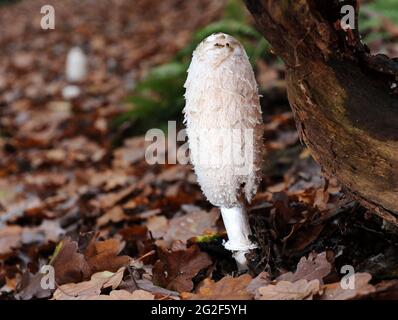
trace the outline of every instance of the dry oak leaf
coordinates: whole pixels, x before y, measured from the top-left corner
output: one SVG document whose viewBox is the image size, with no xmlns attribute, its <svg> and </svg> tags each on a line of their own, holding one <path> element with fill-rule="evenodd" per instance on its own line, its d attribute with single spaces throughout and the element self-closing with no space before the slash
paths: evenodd
<svg viewBox="0 0 398 320">
<path fill-rule="evenodd" d="M 271 284 L 264 287 L 259 288 L 257 291 L 256 299 L 261 300 L 311 300 L 313 296 L 319 292 L 320 288 L 320 284 L 318 280 L 308 281 L 304 279 L 297 281 L 293 283 L 288 281 L 281 281 L 275 284 Z"/>
<path fill-rule="evenodd" d="M 23 244 L 29 244 L 35 242 L 46 242 L 51 241 L 57 243 L 60 239 L 65 233 L 65 230 L 61 228 L 59 220 L 44 220 L 40 226 L 29 228 L 24 228 L 21 239 Z"/>
<path fill-rule="evenodd" d="M 47 298 L 51 296 L 53 290 L 47 289 L 43 289 L 41 285 L 42 278 L 45 275 L 39 272 L 34 275 L 28 272 L 27 272 L 22 275 L 22 278 L 17 287 L 18 293 L 15 295 L 16 299 L 27 300 L 31 300 L 32 298 L 36 298 L 40 299 L 43 298 Z"/>
<path fill-rule="evenodd" d="M 319 299 L 326 300 L 348 300 L 358 298 L 376 292 L 376 288 L 368 282 L 373 278 L 369 273 L 357 273 L 353 276 L 355 277 L 354 289 L 343 289 L 341 283 L 339 282 L 325 285 L 323 288 L 323 293 Z"/>
<path fill-rule="evenodd" d="M 21 227 L 17 226 L 6 226 L 0 228 L 0 256 L 3 255 L 8 254 L 13 251 L 11 250 L 14 248 L 18 248 L 21 244 L 21 237 L 23 229 Z"/>
<path fill-rule="evenodd" d="M 71 241 L 68 237 L 59 243 L 56 248 L 53 257 L 49 263 L 54 267 L 55 273 L 55 277 L 58 285 L 74 282 L 80 282 L 89 278 L 92 273 L 90 267 L 83 254 L 78 252 L 78 245 L 75 241 Z"/>
<path fill-rule="evenodd" d="M 95 205 L 99 206 L 101 208 L 110 208 L 114 206 L 126 198 L 137 189 L 135 185 L 131 185 L 118 191 L 104 194 L 99 196 L 96 200 L 93 200 L 92 204 Z"/>
<path fill-rule="evenodd" d="M 143 290 L 136 290 L 132 293 L 125 290 L 114 290 L 109 293 L 109 295 L 104 294 L 88 296 L 79 297 L 79 298 L 74 300 L 154 300 L 155 296 L 152 294 Z"/>
<path fill-rule="evenodd" d="M 254 296 L 246 290 L 247 286 L 249 285 L 252 280 L 252 276 L 245 274 L 235 278 L 231 276 L 226 276 L 217 282 L 214 281 L 209 278 L 205 279 L 201 284 L 196 293 L 192 293 L 184 292 L 181 295 L 182 298 L 188 300 L 251 300 Z"/>
<path fill-rule="evenodd" d="M 102 241 L 98 241 L 93 237 L 86 249 L 84 255 L 86 259 L 92 273 L 98 272 L 103 270 L 114 272 L 123 266 L 127 266 L 132 259 L 128 256 L 117 256 L 123 249 L 125 243 L 116 238 Z"/>
<path fill-rule="evenodd" d="M 107 295 L 100 295 L 100 299 L 103 300 L 154 300 L 155 296 L 152 294 L 146 291 L 142 290 L 135 290 L 135 291 L 131 293 L 125 290 L 114 290 L 110 292 L 109 296 Z"/>
<path fill-rule="evenodd" d="M 163 237 L 169 228 L 169 225 L 168 220 L 165 216 L 161 215 L 163 216 L 154 216 L 149 218 L 146 225 L 148 229 L 151 233 L 153 238 L 156 239 Z"/>
<path fill-rule="evenodd" d="M 100 299 L 99 297 L 102 289 L 111 287 L 112 289 L 116 289 L 120 284 L 122 280 L 125 268 L 121 267 L 116 273 L 114 273 L 107 271 L 99 272 L 92 275 L 90 280 L 78 283 L 74 283 L 66 284 L 59 286 L 55 292 L 54 291 L 53 299 L 58 300 L 92 300 L 97 298 Z"/>
<path fill-rule="evenodd" d="M 157 296 L 170 297 L 174 299 L 180 298 L 179 297 L 179 293 L 175 291 L 168 290 L 161 287 L 157 286 L 151 281 L 147 279 L 143 278 L 144 279 L 139 279 L 135 280 L 135 282 L 138 286 L 138 288 L 142 289 L 151 293 Z"/>
<path fill-rule="evenodd" d="M 114 155 L 114 159 L 112 165 L 116 168 L 129 168 L 133 164 L 137 163 L 145 158 L 145 154 L 146 148 L 148 144 L 143 137 L 135 137 L 124 141 L 124 146 L 120 148 L 115 150 Z"/>
<path fill-rule="evenodd" d="M 209 267 L 212 263 L 212 261 L 207 253 L 201 252 L 197 245 L 193 245 L 188 248 L 186 248 L 184 244 L 177 248 L 172 248 L 172 250 L 162 247 L 158 247 L 158 253 L 159 259 L 155 264 L 153 268 L 153 282 L 157 285 L 163 286 L 167 289 L 182 292 L 186 291 L 187 292 L 193 290 L 193 284 L 192 280 L 200 271 Z"/>
<path fill-rule="evenodd" d="M 209 212 L 200 210 L 191 212 L 179 217 L 172 218 L 169 222 L 169 228 L 164 236 L 164 240 L 168 243 L 177 240 L 186 241 L 191 238 L 195 236 L 201 235 L 207 232 L 212 233 L 216 232 L 217 228 L 214 226 L 219 218 L 219 211 L 216 209 Z"/>
<path fill-rule="evenodd" d="M 258 288 L 263 287 L 271 283 L 270 276 L 267 272 L 261 272 L 261 273 L 251 280 L 247 287 L 246 286 L 246 291 L 250 293 L 254 296 Z"/>
<path fill-rule="evenodd" d="M 76 242 L 72 241 L 68 238 L 66 238 L 58 244 L 56 248 L 50 263 L 54 267 L 55 273 L 55 278 L 57 285 L 74 282 L 80 282 L 86 279 L 88 279 L 91 274 L 89 266 L 83 255 L 78 252 L 78 246 Z M 24 274 L 19 285 L 19 291 L 17 297 L 19 299 L 28 300 L 34 297 L 39 298 L 45 298 L 51 296 L 52 290 L 43 289 L 41 285 L 41 280 L 45 274 L 39 272 L 34 275 L 28 273 Z"/>
<path fill-rule="evenodd" d="M 102 227 L 100 226 L 104 226 L 110 222 L 117 223 L 126 220 L 130 219 L 129 218 L 124 212 L 121 206 L 116 206 L 111 209 L 105 212 L 102 216 L 97 219 L 97 226 Z"/>
<path fill-rule="evenodd" d="M 314 253 L 309 254 L 308 258 L 302 257 L 297 265 L 297 268 L 294 274 L 290 272 L 283 274 L 277 278 L 277 281 L 285 281 L 294 282 L 298 280 L 304 279 L 309 281 L 317 279 L 322 286 L 323 282 L 323 278 L 327 276 L 331 272 L 332 268 L 331 263 L 327 259 L 326 252 L 318 254 Z"/>
</svg>

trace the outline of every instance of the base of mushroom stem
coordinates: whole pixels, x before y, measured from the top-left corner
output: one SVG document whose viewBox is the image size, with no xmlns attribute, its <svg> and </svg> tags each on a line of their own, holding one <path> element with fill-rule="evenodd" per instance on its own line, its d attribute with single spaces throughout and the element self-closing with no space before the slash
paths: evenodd
<svg viewBox="0 0 398 320">
<path fill-rule="evenodd" d="M 250 252 L 250 251 L 259 247 L 256 244 L 252 243 L 249 244 L 244 247 L 241 248 L 243 249 L 238 251 L 236 247 L 231 247 L 231 245 L 229 241 L 224 244 L 225 249 L 226 249 L 232 252 L 232 255 L 236 262 L 238 270 L 240 271 L 244 271 L 248 269 L 248 263 L 247 259 L 245 255 Z"/>
<path fill-rule="evenodd" d="M 235 260 L 237 265 L 238 271 L 244 271 L 248 270 L 248 262 L 246 257 L 244 256 L 250 251 L 237 251 L 232 253 L 232 255 Z"/>
<path fill-rule="evenodd" d="M 226 208 L 221 208 L 221 212 L 223 220 L 227 233 L 229 241 L 224 244 L 225 248 L 233 252 L 233 256 L 237 263 L 238 268 L 240 271 L 247 270 L 247 260 L 245 254 L 251 250 L 257 248 L 257 245 L 250 240 L 251 233 L 248 216 L 244 206 L 238 207 Z"/>
</svg>

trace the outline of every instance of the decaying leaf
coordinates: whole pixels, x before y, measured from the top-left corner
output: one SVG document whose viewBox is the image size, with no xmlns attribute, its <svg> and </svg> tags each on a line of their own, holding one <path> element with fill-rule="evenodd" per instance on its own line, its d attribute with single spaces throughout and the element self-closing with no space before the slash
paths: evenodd
<svg viewBox="0 0 398 320">
<path fill-rule="evenodd" d="M 322 286 L 323 282 L 323 278 L 327 276 L 331 272 L 332 266 L 326 257 L 326 252 L 318 254 L 312 253 L 307 257 L 302 257 L 297 265 L 297 268 L 294 274 L 290 272 L 280 275 L 277 280 L 280 281 L 284 280 L 285 281 L 294 282 L 298 280 L 304 279 L 309 281 L 317 279 Z"/>
<path fill-rule="evenodd" d="M 201 252 L 197 245 L 193 245 L 187 248 L 182 244 L 179 249 L 175 248 L 170 250 L 161 246 L 158 251 L 159 259 L 155 264 L 153 268 L 153 282 L 170 290 L 174 290 L 180 292 L 190 292 L 193 288 L 192 278 L 196 276 L 200 271 L 209 267 L 213 263 L 207 253 Z"/>
<path fill-rule="evenodd" d="M 68 238 L 65 239 L 58 245 L 50 264 L 54 267 L 57 284 L 61 285 L 67 283 L 75 282 L 79 282 L 88 278 L 91 274 L 90 267 L 85 258 L 84 255 L 78 252 L 78 247 L 77 243 Z"/>
<path fill-rule="evenodd" d="M 246 291 L 250 293 L 254 296 L 255 295 L 258 288 L 263 287 L 267 285 L 271 282 L 269 274 L 266 272 L 261 272 L 258 276 L 251 280 L 247 287 L 246 286 Z"/>
<path fill-rule="evenodd" d="M 132 138 L 125 141 L 123 147 L 116 150 L 115 153 L 115 158 L 113 164 L 116 168 L 124 168 L 128 167 L 137 162 L 145 158 L 145 152 L 147 144 L 148 144 L 143 137 L 135 137 L 137 138 Z"/>
<path fill-rule="evenodd" d="M 304 279 L 297 281 L 293 283 L 288 281 L 281 281 L 275 284 L 271 284 L 264 287 L 259 288 L 257 291 L 256 299 L 263 300 L 311 300 L 315 294 L 319 292 L 320 288 L 320 284 L 318 280 L 308 281 Z"/>
<path fill-rule="evenodd" d="M 209 212 L 203 211 L 196 211 L 185 214 L 180 217 L 172 218 L 169 222 L 169 228 L 164 236 L 164 240 L 169 243 L 173 241 L 178 240 L 185 241 L 192 237 L 196 236 L 201 235 L 206 232 L 217 232 L 215 225 L 219 217 L 219 211 L 215 209 Z"/>
<path fill-rule="evenodd" d="M 169 226 L 168 219 L 164 216 L 152 216 L 154 217 L 150 217 L 147 221 L 147 225 L 148 231 L 150 231 L 154 239 L 157 239 L 163 237 L 166 233 L 169 228 Z"/>
<path fill-rule="evenodd" d="M 204 280 L 195 293 L 183 292 L 181 295 L 183 299 L 192 300 L 251 300 L 253 297 L 253 295 L 247 291 L 247 287 L 252 280 L 252 276 L 246 274 L 235 278 L 229 276 L 223 277 L 220 281 L 216 282 L 208 278 Z"/>
<path fill-rule="evenodd" d="M 99 207 L 104 208 L 110 208 L 112 207 L 128 196 L 136 189 L 136 185 L 133 185 L 115 192 L 109 193 L 102 195 L 97 199 L 98 203 Z M 94 206 L 97 202 L 93 201 Z"/>
<path fill-rule="evenodd" d="M 135 291 L 131 293 L 125 290 L 114 290 L 109 293 L 110 300 L 152 300 L 156 297 L 154 295 L 146 291 L 142 290 L 135 290 Z M 105 295 L 100 295 L 103 297 L 108 297 Z"/>
<path fill-rule="evenodd" d="M 25 300 L 29 300 L 33 298 L 41 299 L 42 298 L 47 298 L 51 296 L 53 290 L 47 289 L 42 289 L 41 282 L 43 277 L 43 273 L 38 273 L 34 275 L 30 273 L 25 273 L 22 277 L 22 279 L 18 287 L 18 292 L 16 295 L 17 299 Z"/>
<path fill-rule="evenodd" d="M 340 282 L 328 284 L 323 287 L 323 293 L 320 298 L 323 300 L 347 300 L 359 298 L 366 295 L 370 294 L 376 291 L 375 287 L 369 283 L 372 277 L 369 273 L 357 273 L 353 276 L 355 277 L 355 282 L 353 282 L 355 289 L 345 288 L 345 290 Z"/>
<path fill-rule="evenodd" d="M 121 221 L 127 220 L 130 218 L 125 214 L 124 214 L 123 210 L 120 206 L 116 206 L 111 209 L 105 212 L 101 217 L 97 219 L 97 225 L 100 227 L 105 225 L 111 222 L 116 223 L 120 222 Z"/>
<path fill-rule="evenodd" d="M 60 227 L 60 222 L 57 220 L 44 220 L 40 226 L 31 228 L 24 228 L 23 230 L 21 239 L 23 244 L 28 244 L 34 242 L 48 242 L 46 241 L 58 242 L 63 235 L 65 234 L 65 230 Z"/>
<path fill-rule="evenodd" d="M 99 297 L 103 288 L 111 287 L 112 289 L 116 289 L 120 284 L 122 280 L 125 267 L 119 269 L 116 273 L 108 272 L 110 271 L 103 271 L 92 275 L 90 280 L 78 283 L 71 283 L 62 285 L 58 287 L 53 296 L 54 300 L 91 300 Z"/>
<path fill-rule="evenodd" d="M 129 292 L 133 292 L 137 290 L 141 290 L 141 289 L 150 293 L 156 296 L 167 297 L 174 299 L 179 299 L 179 293 L 175 291 L 173 291 L 154 285 L 152 281 L 148 279 L 144 278 L 142 279 L 135 279 L 137 280 L 130 279 L 124 280 L 120 286 L 119 289 L 123 289 Z"/>
<path fill-rule="evenodd" d="M 103 241 L 96 241 L 94 237 L 89 244 L 86 249 L 84 253 L 86 259 L 92 273 L 104 270 L 114 272 L 123 266 L 127 266 L 131 259 L 130 257 L 126 256 L 117 256 L 122 250 L 124 246 L 123 242 L 116 238 Z"/>
<path fill-rule="evenodd" d="M 13 248 L 20 246 L 21 242 L 21 240 L 22 228 L 18 226 L 6 226 L 0 228 L 0 255 L 3 255 L 11 252 Z"/>
</svg>

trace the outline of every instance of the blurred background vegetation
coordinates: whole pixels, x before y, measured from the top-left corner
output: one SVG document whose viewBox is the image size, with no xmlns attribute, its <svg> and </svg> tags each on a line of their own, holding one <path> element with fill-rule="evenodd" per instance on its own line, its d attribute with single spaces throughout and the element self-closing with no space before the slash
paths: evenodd
<svg viewBox="0 0 398 320">
<path fill-rule="evenodd" d="M 6 5 L 15 3 L 21 1 L 19 0 L 0 0 L 0 5 Z"/>
<path fill-rule="evenodd" d="M 191 41 L 186 47 L 176 54 L 174 58 L 168 63 L 156 67 L 151 70 L 143 80 L 139 82 L 129 100 L 133 106 L 131 110 L 120 116 L 113 123 L 114 127 L 119 127 L 123 124 L 128 123 L 132 134 L 143 134 L 149 129 L 154 127 L 167 130 L 167 120 L 181 120 L 184 103 L 184 90 L 183 85 L 186 78 L 186 72 L 190 62 L 192 54 L 197 45 L 205 38 L 210 35 L 217 32 L 223 32 L 231 35 L 235 37 L 244 45 L 251 62 L 255 66 L 256 60 L 265 58 L 268 53 L 269 45 L 255 28 L 251 22 L 249 15 L 242 1 L 238 0 L 229 0 L 226 5 L 222 19 L 212 23 L 201 29 L 196 31 Z"/>
<path fill-rule="evenodd" d="M 132 106 L 130 110 L 115 119 L 113 125 L 116 129 L 122 125 L 129 127 L 129 134 L 135 135 L 145 133 L 148 129 L 156 127 L 167 131 L 167 120 L 182 120 L 182 110 L 184 106 L 184 90 L 183 85 L 185 81 L 187 69 L 193 52 L 197 45 L 205 38 L 215 32 L 224 32 L 236 37 L 244 46 L 256 73 L 258 60 L 274 60 L 275 63 L 280 64 L 279 60 L 272 55 L 269 44 L 256 29 L 242 1 L 238 0 L 229 0 L 226 5 L 224 13 L 222 18 L 197 31 L 188 45 L 174 56 L 170 62 L 153 68 L 137 85 L 133 93 L 128 99 Z M 366 42 L 379 41 L 387 42 L 392 33 L 386 27 L 391 22 L 398 26 L 398 0 L 379 0 L 375 1 L 365 1 L 362 7 L 360 27 Z"/>
</svg>

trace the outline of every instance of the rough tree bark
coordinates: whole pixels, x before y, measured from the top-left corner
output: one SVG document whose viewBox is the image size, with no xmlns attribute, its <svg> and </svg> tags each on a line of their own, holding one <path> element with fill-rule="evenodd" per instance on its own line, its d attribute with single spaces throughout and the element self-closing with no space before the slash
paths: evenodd
<svg viewBox="0 0 398 320">
<path fill-rule="evenodd" d="M 361 42 L 358 30 L 358 17 L 359 5 L 356 0 L 345 1 L 331 0 L 244 0 L 248 9 L 254 17 L 259 29 L 271 44 L 275 53 L 283 59 L 287 67 L 287 78 L 288 96 L 301 138 L 309 148 L 313 156 L 328 175 L 336 177 L 349 192 L 362 204 L 393 224 L 398 225 L 398 90 L 396 86 L 398 79 L 398 60 L 389 58 L 383 55 L 371 55 L 367 47 Z M 340 23 L 342 16 L 341 7 L 346 4 L 352 5 L 356 10 L 356 28 L 344 31 Z"/>
</svg>

